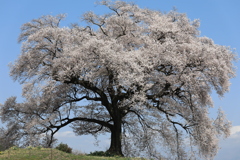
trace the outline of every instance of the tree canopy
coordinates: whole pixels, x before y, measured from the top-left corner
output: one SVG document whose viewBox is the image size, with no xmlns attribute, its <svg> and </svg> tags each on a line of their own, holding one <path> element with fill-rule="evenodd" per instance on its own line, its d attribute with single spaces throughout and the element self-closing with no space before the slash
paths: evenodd
<svg viewBox="0 0 240 160">
<path fill-rule="evenodd" d="M 69 124 L 77 135 L 91 134 L 96 135 L 107 132 L 111 134 L 111 142 L 108 152 L 116 155 L 133 156 L 147 155 L 154 158 L 168 156 L 173 159 L 183 159 L 198 156 L 212 159 L 218 151 L 218 141 L 221 136 L 225 137 L 229 136 L 231 123 L 224 117 L 224 112 L 220 110 L 216 119 L 209 118 L 208 109 L 214 106 L 210 95 L 213 90 L 221 97 L 229 90 L 229 79 L 235 76 L 233 62 L 236 57 L 231 48 L 215 44 L 210 38 L 200 36 L 198 28 L 200 24 L 198 20 L 191 21 L 186 15 L 173 11 L 165 13 L 148 9 L 143 9 L 134 4 L 118 1 L 112 2 L 103 0 L 99 3 L 110 9 L 110 14 L 98 15 L 92 12 L 85 13 L 82 17 L 87 26 L 74 25 L 67 27 L 61 27 L 60 23 L 66 15 L 53 16 L 49 15 L 34 19 L 22 26 L 19 41 L 22 45 L 21 53 L 17 60 L 11 64 L 11 76 L 23 85 L 23 92 L 24 102 L 18 103 L 15 97 L 10 97 L 1 107 L 1 120 L 7 124 L 6 133 L 18 132 L 21 140 L 25 135 L 29 140 L 27 144 L 35 142 L 31 137 L 46 133 L 50 135 L 49 146 L 55 133 Z"/>
</svg>

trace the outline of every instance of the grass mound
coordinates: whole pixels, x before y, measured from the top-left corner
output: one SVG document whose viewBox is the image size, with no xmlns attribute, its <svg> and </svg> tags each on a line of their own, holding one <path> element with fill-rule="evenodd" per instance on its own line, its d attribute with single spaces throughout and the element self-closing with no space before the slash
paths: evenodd
<svg viewBox="0 0 240 160">
<path fill-rule="evenodd" d="M 13 147 L 9 149 L 0 153 L 0 160 L 21 160 L 66 160 L 75 159 L 76 155 L 70 154 L 60 151 L 56 149 L 45 148 L 37 147 L 29 147 L 24 149 L 22 148 Z"/>
<path fill-rule="evenodd" d="M 46 148 L 36 147 L 20 148 L 16 147 L 12 147 L 6 151 L 0 152 L 0 160 L 145 160 L 142 158 L 133 158 L 113 157 L 100 157 L 94 156 L 80 155 L 76 155 L 68 153 L 66 153 L 56 149 Z"/>
</svg>

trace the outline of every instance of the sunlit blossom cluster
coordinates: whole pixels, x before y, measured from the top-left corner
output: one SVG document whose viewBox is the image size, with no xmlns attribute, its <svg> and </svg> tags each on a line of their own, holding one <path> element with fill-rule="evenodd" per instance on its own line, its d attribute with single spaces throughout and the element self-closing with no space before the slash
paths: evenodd
<svg viewBox="0 0 240 160">
<path fill-rule="evenodd" d="M 201 157 L 212 159 L 218 151 L 218 136 L 229 136 L 231 123 L 225 118 L 224 113 L 220 110 L 216 120 L 209 118 L 208 111 L 209 107 L 214 107 L 210 94 L 214 90 L 222 97 L 229 89 L 229 79 L 235 76 L 233 62 L 235 56 L 231 48 L 215 44 L 209 37 L 200 37 L 198 28 L 200 24 L 198 20 L 191 21 L 186 15 L 173 11 L 165 14 L 158 11 L 140 8 L 136 5 L 118 1 L 113 3 L 109 1 L 98 2 L 109 8 L 112 13 L 103 15 L 97 15 L 92 12 L 85 13 L 81 18 L 87 23 L 84 27 L 76 25 L 69 27 L 60 27 L 60 21 L 64 19 L 66 15 L 50 16 L 43 16 L 23 25 L 19 40 L 22 44 L 22 52 L 16 61 L 11 64 L 11 76 L 23 84 L 23 95 L 27 101 L 18 104 L 15 98 L 9 98 L 1 108 L 2 120 L 9 121 L 9 126 L 17 122 L 19 126 L 32 133 L 42 133 L 49 132 L 53 135 L 61 128 L 70 124 L 77 135 L 112 132 L 112 127 L 117 123 L 116 116 L 121 123 L 122 146 L 123 154 L 127 156 L 134 156 L 147 155 L 154 158 L 170 155 L 172 159 L 181 159 L 192 158 L 198 154 Z"/>
</svg>

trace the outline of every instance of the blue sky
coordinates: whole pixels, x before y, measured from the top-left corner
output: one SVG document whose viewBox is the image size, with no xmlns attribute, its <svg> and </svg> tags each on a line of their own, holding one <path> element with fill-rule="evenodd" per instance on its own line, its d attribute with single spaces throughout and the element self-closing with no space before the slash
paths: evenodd
<svg viewBox="0 0 240 160">
<path fill-rule="evenodd" d="M 21 87 L 18 82 L 14 82 L 9 75 L 9 71 L 8 64 L 15 61 L 20 53 L 21 45 L 17 43 L 17 39 L 20 33 L 20 29 L 21 25 L 35 18 L 48 14 L 55 15 L 62 13 L 67 13 L 67 17 L 62 25 L 66 26 L 72 23 L 80 22 L 80 16 L 85 12 L 90 10 L 100 14 L 107 12 L 106 8 L 94 4 L 95 0 L 43 0 L 39 1 L 25 0 L 0 0 L 0 103 L 4 103 L 7 98 L 11 96 L 19 96 L 18 100 L 21 101 Z M 232 48 L 236 48 L 236 52 L 240 53 L 240 43 L 239 39 L 240 35 L 240 0 L 167 0 L 131 0 L 141 7 L 148 8 L 165 12 L 170 11 L 173 7 L 177 8 L 179 12 L 187 14 L 190 19 L 200 19 L 201 25 L 199 29 L 201 32 L 201 36 L 206 36 L 212 38 L 216 44 L 229 46 Z M 218 160 L 235 160 L 240 159 L 240 91 L 240 77 L 238 69 L 236 78 L 231 80 L 232 85 L 229 92 L 221 100 L 213 93 L 213 100 L 216 108 L 210 110 L 210 116 L 214 117 L 218 107 L 222 108 L 233 125 L 231 137 L 221 142 L 221 149 L 215 159 Z M 76 137 L 69 128 L 64 128 L 57 136 L 60 142 L 68 143 L 70 147 L 86 152 L 97 150 L 104 150 L 108 148 L 109 139 L 107 135 L 99 138 L 100 142 L 98 147 L 94 146 L 95 138 L 90 136 Z M 240 69 L 240 61 L 235 64 Z"/>
</svg>

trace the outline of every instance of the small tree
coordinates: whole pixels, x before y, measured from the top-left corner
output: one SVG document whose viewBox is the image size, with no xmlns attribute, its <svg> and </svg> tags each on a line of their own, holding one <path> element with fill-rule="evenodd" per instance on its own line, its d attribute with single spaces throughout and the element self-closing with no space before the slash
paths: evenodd
<svg viewBox="0 0 240 160">
<path fill-rule="evenodd" d="M 9 127 L 7 131 L 4 128 L 0 128 L 0 151 L 3 151 L 8 149 L 12 147 L 13 146 L 18 146 L 18 143 L 17 142 L 19 141 L 20 137 L 18 132 L 12 132 L 16 130 L 12 129 L 18 126 L 14 125 L 13 124 L 13 128 L 11 128 Z"/>
<path fill-rule="evenodd" d="M 40 141 L 39 146 L 41 146 L 45 148 L 53 148 L 56 144 L 58 140 L 54 137 L 48 134 L 44 135 L 39 141 L 39 143 Z"/>
<path fill-rule="evenodd" d="M 55 148 L 57 149 L 64 152 L 68 153 L 72 153 L 72 148 L 71 148 L 66 144 L 61 143 Z"/>
<path fill-rule="evenodd" d="M 186 159 L 197 153 L 206 158 L 213 158 L 218 150 L 218 136 L 228 136 L 231 124 L 220 110 L 216 121 L 208 117 L 208 109 L 213 106 L 210 94 L 214 89 L 220 97 L 229 89 L 229 79 L 233 77 L 235 73 L 232 62 L 236 58 L 230 48 L 216 44 L 210 39 L 206 37 L 200 37 L 198 29 L 199 20 L 190 21 L 185 14 L 181 14 L 174 11 L 165 14 L 148 9 L 142 9 L 135 5 L 120 1 L 113 2 L 101 0 L 100 4 L 104 5 L 110 9 L 111 13 L 99 16 L 89 11 L 81 17 L 88 25 L 84 27 L 76 25 L 69 27 L 60 27 L 60 21 L 64 19 L 65 15 L 51 16 L 44 16 L 23 25 L 19 40 L 22 44 L 22 51 L 20 56 L 11 66 L 11 76 L 23 84 L 23 95 L 26 99 L 24 103 L 17 103 L 15 97 L 9 98 L 1 108 L 1 118 L 11 126 L 16 122 L 23 130 L 33 134 L 39 134 L 49 132 L 52 136 L 62 128 L 70 124 L 77 135 L 90 134 L 96 135 L 107 132 L 111 134 L 111 143 L 107 152 L 116 155 L 137 156 L 141 153 L 153 157 L 160 157 L 156 145 L 166 149 L 170 159 Z M 184 145 L 189 141 L 190 148 Z M 186 154 L 190 150 L 192 154 Z"/>
</svg>

